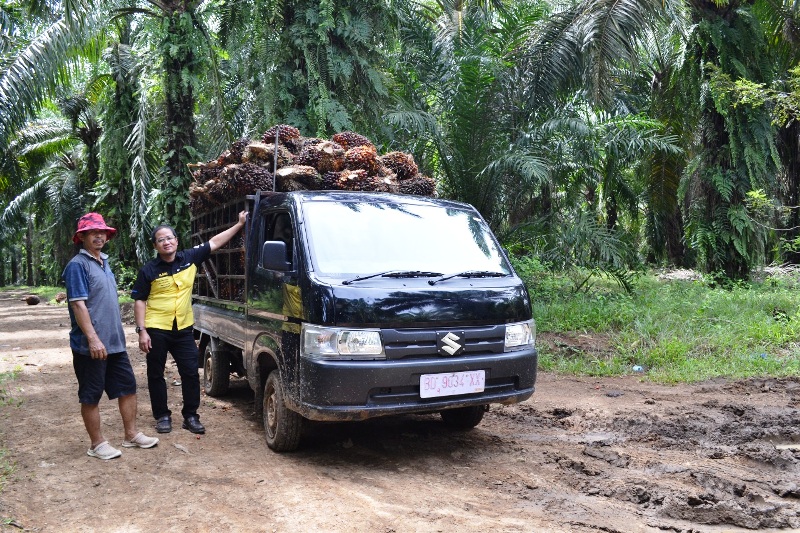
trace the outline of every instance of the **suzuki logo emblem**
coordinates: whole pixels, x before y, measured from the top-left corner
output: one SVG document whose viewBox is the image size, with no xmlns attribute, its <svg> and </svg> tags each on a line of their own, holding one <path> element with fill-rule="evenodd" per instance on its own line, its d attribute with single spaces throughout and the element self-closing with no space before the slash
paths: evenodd
<svg viewBox="0 0 800 533">
<path fill-rule="evenodd" d="M 448 332 L 441 340 L 443 344 L 441 348 L 442 350 L 452 356 L 460 350 L 461 350 L 462 346 L 458 341 L 462 339 L 460 337 L 452 332 Z"/>
</svg>

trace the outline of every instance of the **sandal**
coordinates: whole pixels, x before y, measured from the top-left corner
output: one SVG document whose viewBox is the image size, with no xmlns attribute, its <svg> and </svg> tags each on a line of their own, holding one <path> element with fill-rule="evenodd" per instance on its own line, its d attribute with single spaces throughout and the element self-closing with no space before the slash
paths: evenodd
<svg viewBox="0 0 800 533">
<path fill-rule="evenodd" d="M 87 455 L 98 458 L 103 460 L 107 460 L 119 457 L 121 456 L 121 451 L 115 448 L 108 443 L 108 441 L 104 441 L 99 444 L 93 448 L 91 448 L 87 451 Z"/>
<path fill-rule="evenodd" d="M 150 448 L 158 444 L 159 440 L 158 438 L 146 436 L 143 432 L 139 432 L 134 438 L 129 441 L 123 439 L 122 446 L 127 448 L 136 447 L 145 449 Z"/>
</svg>

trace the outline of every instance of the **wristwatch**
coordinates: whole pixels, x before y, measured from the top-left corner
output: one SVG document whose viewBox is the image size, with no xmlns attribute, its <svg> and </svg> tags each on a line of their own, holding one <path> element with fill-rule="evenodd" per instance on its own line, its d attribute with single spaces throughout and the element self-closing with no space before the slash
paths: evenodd
<svg viewBox="0 0 800 533">
<path fill-rule="evenodd" d="M 138 333 L 145 329 L 144 327 L 141 327 L 137 325 L 135 328 L 135 332 Z"/>
</svg>

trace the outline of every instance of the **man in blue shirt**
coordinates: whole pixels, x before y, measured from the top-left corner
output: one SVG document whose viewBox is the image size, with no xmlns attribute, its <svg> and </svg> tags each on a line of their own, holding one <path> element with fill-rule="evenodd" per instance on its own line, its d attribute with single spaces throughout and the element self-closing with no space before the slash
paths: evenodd
<svg viewBox="0 0 800 533">
<path fill-rule="evenodd" d="M 105 460 L 121 456 L 121 451 L 109 444 L 102 433 L 99 403 L 104 390 L 109 399 L 117 399 L 124 427 L 123 447 L 151 448 L 159 442 L 157 438 L 149 437 L 137 430 L 136 419 L 137 411 L 136 380 L 127 354 L 115 278 L 108 264 L 108 256 L 101 252 L 107 241 L 116 236 L 116 229 L 108 227 L 99 213 L 89 213 L 80 218 L 73 242 L 81 247 L 78 253 L 67 265 L 62 276 L 65 280 L 71 326 L 69 335 L 75 373 L 78 380 L 78 394 L 83 421 L 92 443 L 86 454 Z"/>
</svg>

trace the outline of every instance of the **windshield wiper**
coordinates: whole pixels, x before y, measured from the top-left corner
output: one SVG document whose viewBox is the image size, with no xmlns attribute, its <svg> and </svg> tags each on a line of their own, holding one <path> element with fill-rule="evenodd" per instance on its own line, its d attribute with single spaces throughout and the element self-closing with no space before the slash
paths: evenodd
<svg viewBox="0 0 800 533">
<path fill-rule="evenodd" d="M 441 276 L 441 272 L 435 272 L 415 270 L 390 270 L 362 276 L 359 276 L 342 282 L 345 286 L 355 282 L 377 277 L 407 278 L 422 277 L 428 277 Z"/>
<path fill-rule="evenodd" d="M 428 281 L 429 285 L 434 285 L 439 282 L 457 277 L 473 278 L 494 277 L 504 277 L 509 275 L 501 272 L 474 270 L 470 270 L 457 273 L 445 275 L 433 280 Z"/>
</svg>

